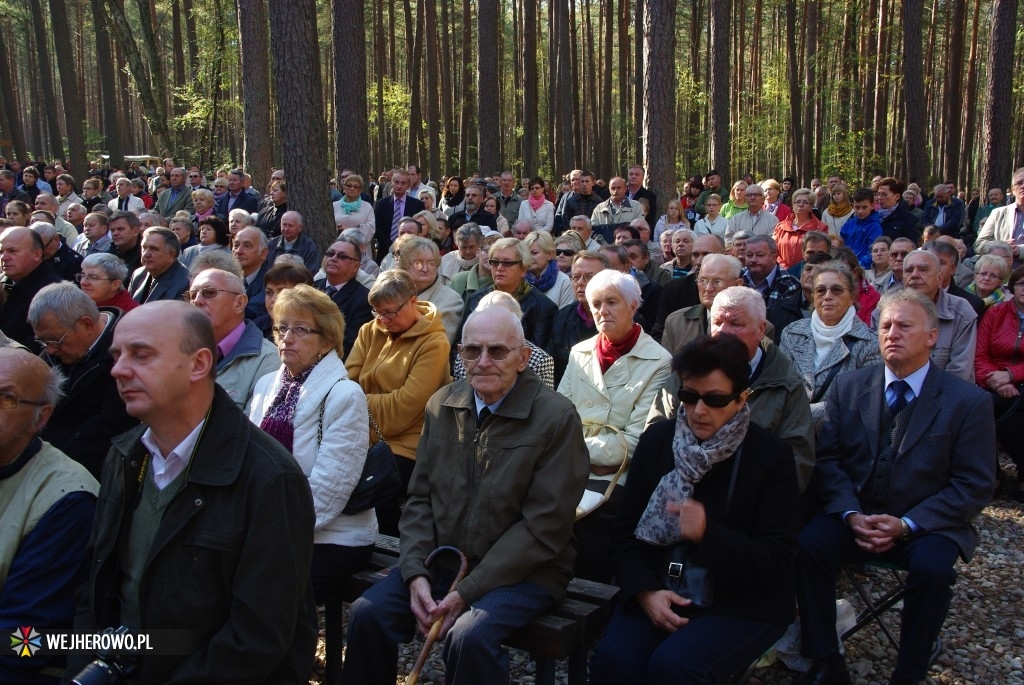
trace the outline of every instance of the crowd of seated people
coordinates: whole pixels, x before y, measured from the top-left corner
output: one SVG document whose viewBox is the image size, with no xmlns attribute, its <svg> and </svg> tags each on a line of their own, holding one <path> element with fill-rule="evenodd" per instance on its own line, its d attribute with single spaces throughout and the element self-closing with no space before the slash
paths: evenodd
<svg viewBox="0 0 1024 685">
<path fill-rule="evenodd" d="M 888 176 L 861 186 L 836 175 L 807 184 L 746 177 L 726 187 L 718 170 L 689 178 L 675 197 L 658 198 L 638 164 L 604 180 L 575 169 L 554 190 L 542 176 L 517 180 L 510 172 L 426 180 L 415 164 L 364 177 L 345 169 L 331 182 L 334 228 L 308 225 L 278 168 L 261 193 L 241 167 L 205 172 L 167 159 L 155 169 L 94 169 L 81 185 L 59 165 L 7 165 L 0 172 L 0 411 L 14 418 L 0 422 L 0 510 L 19 524 L 0 541 L 0 628 L 17 619 L 44 628 L 164 628 L 149 617 L 179 615 L 178 594 L 209 595 L 216 610 L 196 623 L 212 646 L 249 611 L 254 625 L 284 621 L 266 660 L 247 664 L 265 680 L 285 667 L 309 675 L 302 657 L 317 616 L 307 608 L 368 563 L 378 534 L 399 536 L 402 586 L 369 593 L 353 611 L 352 645 L 387 643 L 441 619 L 451 682 L 502 676 L 501 637 L 559 601 L 571 576 L 620 585 L 620 600 L 591 664 L 591 682 L 727 682 L 778 639 L 800 610 L 809 683 L 850 682 L 833 630 L 835 579 L 844 564 L 880 559 L 909 571 L 900 650 L 891 683 L 921 682 L 953 591 L 956 558 L 969 559 L 977 542 L 969 521 L 996 495 L 1024 503 L 1023 266 L 1024 168 L 973 213 L 949 183 L 923 189 Z M 259 581 L 231 565 L 254 553 L 274 531 L 290 530 L 302 552 L 291 559 L 289 586 L 246 608 L 225 598 L 260 594 Z M 344 513 L 372 445 L 384 441 L 392 451 L 402 493 L 356 514 Z M 210 647 L 206 656 L 162 661 L 142 678 L 219 677 L 239 656 Z M 425 566 L 425 554 L 445 543 L 466 548 L 471 570 L 447 597 Z M 182 570 L 190 544 L 219 575 L 215 584 L 155 590 L 151 582 Z M 362 682 L 394 682 L 393 652 L 380 646 L 363 650 L 350 667 Z M 54 661 L 0 656 L 0 673 L 59 681 Z M 187 505 L 240 517 L 233 532 L 203 516 L 173 532 L 159 525 Z M 229 428 L 246 441 L 219 472 L 200 461 Z M 666 579 L 664 570 L 677 561 L 714 580 L 711 595 Z M 215 487 L 257 488 L 265 480 L 263 511 L 221 501 Z M 44 479 L 58 467 L 76 494 L 61 498 Z M 136 487 L 125 514 L 103 492 Z M 38 551 L 41 533 L 68 541 L 45 555 Z M 153 539 L 176 551 L 143 562 Z M 262 520 L 290 500 L 295 519 Z M 466 490 L 462 498 L 436 491 L 444 478 Z M 64 574 L 48 582 L 33 576 L 44 563 Z M 996 437 L 1016 470 L 1016 476 L 998 463 Z M 182 410 L 176 423 L 163 407 L 174 398 Z M 288 454 L 287 477 L 269 478 Z M 128 592 L 121 611 L 102 604 Z M 88 573 L 87 555 L 99 555 L 98 572 Z"/>
</svg>

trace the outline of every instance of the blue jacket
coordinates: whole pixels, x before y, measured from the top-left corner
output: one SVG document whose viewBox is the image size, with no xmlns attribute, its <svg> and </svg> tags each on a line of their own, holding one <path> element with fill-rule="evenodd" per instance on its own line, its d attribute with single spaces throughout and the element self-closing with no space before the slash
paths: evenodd
<svg viewBox="0 0 1024 685">
<path fill-rule="evenodd" d="M 860 264 L 866 270 L 872 267 L 871 250 L 872 244 L 883 232 L 879 214 L 874 209 L 866 219 L 860 219 L 854 214 L 841 228 L 840 235 L 846 246 L 853 250 Z"/>
</svg>

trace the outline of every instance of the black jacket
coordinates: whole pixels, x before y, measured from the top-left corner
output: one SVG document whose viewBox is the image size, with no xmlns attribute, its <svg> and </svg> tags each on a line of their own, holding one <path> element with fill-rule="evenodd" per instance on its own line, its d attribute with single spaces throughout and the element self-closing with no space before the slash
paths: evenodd
<svg viewBox="0 0 1024 685">
<path fill-rule="evenodd" d="M 143 685 L 171 682 L 211 682 L 295 683 L 309 680 L 316 637 L 313 598 L 309 578 L 315 518 L 309 484 L 292 456 L 275 440 L 255 427 L 223 390 L 217 386 L 207 426 L 201 436 L 184 486 L 169 504 L 155 537 L 140 586 L 141 629 L 163 628 L 190 631 L 194 649 L 185 656 L 143 656 L 138 680 Z M 107 459 L 89 548 L 91 578 L 77 594 L 75 630 L 89 632 L 119 624 L 120 575 L 118 556 L 128 533 L 134 496 L 145 451 L 140 439 L 144 425 L 115 438 Z M 66 679 L 75 676 L 91 655 L 77 654 L 70 658 Z"/>
<path fill-rule="evenodd" d="M 674 278 L 663 286 L 657 313 L 651 334 L 660 343 L 663 334 L 666 320 L 669 315 L 677 311 L 700 303 L 699 293 L 696 282 L 696 272 L 692 272 L 681 278 Z"/>
<path fill-rule="evenodd" d="M 379 264 L 391 249 L 391 228 L 394 215 L 394 197 L 390 195 L 379 200 L 374 207 L 375 225 L 375 238 L 376 244 L 375 259 Z M 403 215 L 411 216 L 424 209 L 423 202 L 407 194 L 404 199 Z"/>
<path fill-rule="evenodd" d="M 368 303 L 369 290 L 354 278 L 345 284 L 331 296 L 332 301 L 337 305 L 345 320 L 344 347 L 344 353 L 342 357 L 343 361 L 352 349 L 362 325 L 373 319 L 372 309 Z M 326 278 L 316 280 L 314 286 L 325 293 L 328 285 Z"/>
<path fill-rule="evenodd" d="M 908 238 L 916 245 L 920 243 L 921 232 L 918 219 L 909 210 L 905 202 L 901 199 L 894 211 L 882 221 L 883 234 L 894 240 L 898 238 Z"/>
<path fill-rule="evenodd" d="M 138 421 L 127 414 L 124 403 L 117 390 L 116 382 L 110 373 L 113 363 L 109 350 L 115 325 L 124 313 L 115 307 L 102 307 L 100 311 L 109 315 L 111 320 L 86 356 L 75 365 L 63 365 L 44 351 L 40 356 L 52 367 L 57 366 L 65 375 L 64 396 L 58 403 L 41 436 L 45 440 L 88 469 L 98 481 L 101 477 L 101 468 L 113 438 L 137 425 Z"/>
<path fill-rule="evenodd" d="M 38 352 L 41 348 L 35 341 L 35 334 L 27 319 L 29 305 L 36 294 L 47 285 L 61 282 L 61 278 L 55 273 L 49 262 L 44 260 L 31 272 L 16 283 L 8 279 L 6 275 L 0 277 L 0 285 L 5 291 L 6 296 L 0 311 L 0 330 L 10 338 L 22 344 L 34 352 Z"/>
<path fill-rule="evenodd" d="M 554 361 L 554 384 L 556 388 L 565 372 L 572 347 L 583 340 L 597 335 L 596 326 L 592 325 L 588 327 L 578 312 L 578 303 L 574 302 L 559 309 L 554 317 L 551 331 L 550 344 L 550 352 Z"/>
<path fill-rule="evenodd" d="M 76 275 L 81 272 L 81 264 L 84 259 L 84 256 L 75 251 L 62 241 L 61 246 L 53 256 L 47 260 L 58 276 L 62 279 L 71 282 L 75 282 Z M 59 235 L 56 239 L 60 239 Z"/>
<path fill-rule="evenodd" d="M 693 547 L 694 561 L 710 570 L 714 581 L 714 604 L 708 609 L 687 608 L 684 615 L 730 615 L 787 624 L 793 619 L 795 603 L 794 573 L 799 525 L 799 497 L 793 452 L 789 445 L 752 422 L 742 446 L 742 454 L 731 504 L 726 512 L 725 502 L 736 456 L 716 464 L 696 486 L 693 498 L 705 506 L 707 521 L 704 538 Z M 620 510 L 609 532 L 613 572 L 622 589 L 620 599 L 629 600 L 642 591 L 663 589 L 657 567 L 663 549 L 637 540 L 634 531 L 658 482 L 674 467 L 673 444 L 676 421 L 661 421 L 650 426 L 641 436 L 635 450 Z"/>
</svg>

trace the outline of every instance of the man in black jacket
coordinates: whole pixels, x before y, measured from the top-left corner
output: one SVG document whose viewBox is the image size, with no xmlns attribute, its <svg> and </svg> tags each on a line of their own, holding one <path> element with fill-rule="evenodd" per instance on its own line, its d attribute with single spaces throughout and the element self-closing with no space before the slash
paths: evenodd
<svg viewBox="0 0 1024 685">
<path fill-rule="evenodd" d="M 52 367 L 58 368 L 65 376 L 64 395 L 58 403 L 41 437 L 84 466 L 99 481 L 104 457 L 108 451 L 111 439 L 139 423 L 128 415 L 110 371 L 113 364 L 109 351 L 115 325 L 122 315 L 121 310 L 114 308 L 98 309 L 95 303 L 75 285 L 64 282 L 50 285 L 42 289 L 33 299 L 28 312 L 28 321 L 44 348 L 40 356 Z"/>
<path fill-rule="evenodd" d="M 374 208 L 375 222 L 375 236 L 376 244 L 375 259 L 379 264 L 389 252 L 393 242 L 398 236 L 398 226 L 402 217 L 411 216 L 424 209 L 423 202 L 408 194 L 410 179 L 408 172 L 402 169 L 397 169 L 392 173 L 391 184 L 391 194 L 380 199 Z"/>
<path fill-rule="evenodd" d="M 39 351 L 32 329 L 27 320 L 28 310 L 32 299 L 43 287 L 61 280 L 43 256 L 44 246 L 39 234 L 26 227 L 10 227 L 0 235 L 0 265 L 4 274 L 0 279 L 0 285 L 5 291 L 5 300 L 0 312 L 0 331 L 35 352 Z"/>
<path fill-rule="evenodd" d="M 101 489 L 107 495 L 99 501 L 88 550 L 90 579 L 78 592 L 74 630 L 91 633 L 125 624 L 140 632 L 157 627 L 181 631 L 189 649 L 175 649 L 176 656 L 139 655 L 137 681 L 141 685 L 169 682 L 305 682 L 310 676 L 316 637 L 313 599 L 309 579 L 315 517 L 308 481 L 289 452 L 280 443 L 255 427 L 215 381 L 216 355 L 213 327 L 207 315 L 182 301 L 158 301 L 131 310 L 117 325 L 111 347 L 114 377 L 128 413 L 145 424 L 116 438 L 106 459 Z M 90 658 L 87 654 L 71 656 L 65 677 L 74 677 Z"/>
<path fill-rule="evenodd" d="M 883 231 L 883 234 L 894 240 L 901 237 L 911 240 L 915 245 L 919 244 L 921 233 L 918 220 L 909 210 L 902 198 L 902 194 L 906 187 L 902 181 L 892 177 L 887 177 L 880 182 L 876 194 Z"/>
</svg>

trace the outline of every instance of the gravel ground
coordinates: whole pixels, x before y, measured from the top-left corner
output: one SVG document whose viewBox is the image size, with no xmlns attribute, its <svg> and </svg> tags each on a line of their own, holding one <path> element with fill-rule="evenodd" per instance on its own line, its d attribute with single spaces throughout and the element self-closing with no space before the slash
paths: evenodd
<svg viewBox="0 0 1024 685">
<path fill-rule="evenodd" d="M 980 533 L 979 547 L 970 564 L 959 563 L 954 598 L 941 635 L 943 650 L 929 672 L 929 682 L 938 685 L 1024 685 L 1024 585 L 1021 580 L 1024 567 L 1024 505 L 1000 496 L 974 522 Z M 846 641 L 847 657 L 854 685 L 886 684 L 895 662 L 896 653 L 880 629 L 869 626 Z M 799 675 L 778 662 L 768 667 L 759 669 L 748 679 L 748 685 L 790 685 L 797 682 Z M 534 666 L 527 653 L 512 649 L 512 683 L 534 684 Z M 435 647 L 419 680 L 426 685 L 442 685 L 444 678 L 439 645 Z M 402 684 L 423 644 L 417 640 L 401 648 L 398 685 Z M 857 608 L 859 601 L 852 587 L 844 583 L 839 587 L 839 596 L 847 597 Z M 558 664 L 557 679 L 560 685 L 567 685 L 566 669 L 563 662 Z M 898 617 L 894 614 L 889 624 L 898 636 Z M 874 593 L 880 577 L 871 575 L 868 579 Z M 322 632 L 318 650 L 318 661 L 323 657 Z M 1009 474 L 1014 472 L 1012 463 L 1003 462 Z M 320 684 L 319 674 L 309 682 Z"/>
</svg>

